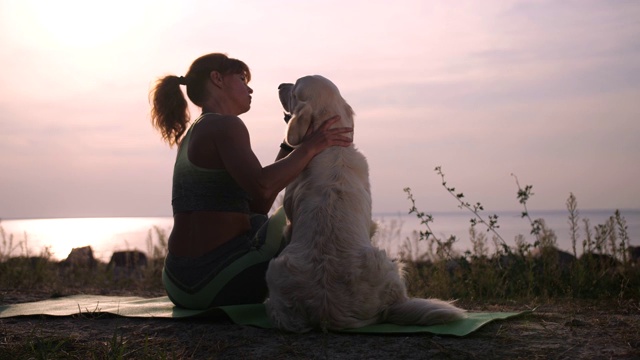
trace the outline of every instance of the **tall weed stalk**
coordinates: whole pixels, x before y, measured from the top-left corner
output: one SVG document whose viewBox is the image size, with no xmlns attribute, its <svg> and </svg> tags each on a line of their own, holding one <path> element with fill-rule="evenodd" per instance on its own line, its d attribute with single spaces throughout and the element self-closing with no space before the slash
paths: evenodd
<svg viewBox="0 0 640 360">
<path fill-rule="evenodd" d="M 629 241 L 626 222 L 619 210 L 604 223 L 592 227 L 588 218 L 580 218 L 576 197 L 572 192 L 566 201 L 570 237 L 573 255 L 557 248 L 557 235 L 542 218 L 532 218 L 526 204 L 534 194 L 531 185 L 521 187 L 517 177 L 513 173 L 517 187 L 516 197 L 523 208 L 521 216 L 529 221 L 529 234 L 534 236 L 533 243 L 529 243 L 523 235 L 515 237 L 513 248 L 499 235 L 498 215 L 483 216 L 484 207 L 478 202 L 473 205 L 466 200 L 463 193 L 448 185 L 441 167 L 436 167 L 435 171 L 441 177 L 443 187 L 455 198 L 460 208 L 470 211 L 473 215 L 469 232 L 472 247 L 461 256 L 450 250 L 457 239 L 453 235 L 445 241 L 435 236 L 433 231 L 434 217 L 418 209 L 410 188 L 404 189 L 411 203 L 409 213 L 418 216 L 423 227 L 413 241 L 428 241 L 428 254 L 402 258 L 408 265 L 410 290 L 418 295 L 451 298 L 484 299 L 491 298 L 571 297 L 592 298 L 616 296 L 621 297 L 640 297 L 640 267 L 630 264 L 627 255 Z M 577 245 L 581 241 L 580 220 L 585 228 L 582 240 L 582 255 L 578 258 Z M 493 233 L 494 253 L 489 253 L 487 233 Z M 476 226 L 481 224 L 486 228 L 486 232 L 477 231 Z M 418 249 L 414 244 L 410 249 Z"/>
</svg>

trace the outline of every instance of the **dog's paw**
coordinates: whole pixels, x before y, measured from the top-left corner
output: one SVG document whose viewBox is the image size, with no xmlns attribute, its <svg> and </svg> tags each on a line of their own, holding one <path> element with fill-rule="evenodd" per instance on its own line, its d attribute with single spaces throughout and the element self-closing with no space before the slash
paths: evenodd
<svg viewBox="0 0 640 360">
<path fill-rule="evenodd" d="M 374 238 L 373 237 L 378 231 L 378 224 L 377 222 L 372 220 L 370 226 L 370 238 Z"/>
</svg>

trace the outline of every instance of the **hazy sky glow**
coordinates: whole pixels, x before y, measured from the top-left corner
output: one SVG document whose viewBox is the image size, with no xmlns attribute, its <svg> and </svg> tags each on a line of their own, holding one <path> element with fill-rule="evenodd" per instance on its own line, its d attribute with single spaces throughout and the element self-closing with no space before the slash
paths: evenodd
<svg viewBox="0 0 640 360">
<path fill-rule="evenodd" d="M 245 61 L 252 69 L 253 110 L 241 116 L 251 131 L 253 148 L 264 166 L 273 160 L 285 130 L 277 95 L 277 85 L 308 74 L 321 74 L 334 81 L 356 112 L 355 144 L 369 159 L 375 212 L 405 212 L 411 207 L 402 188 L 411 186 L 420 209 L 429 212 L 456 210 L 456 203 L 442 187 L 434 168 L 441 165 L 450 184 L 466 194 L 468 200 L 495 211 L 519 209 L 513 172 L 523 185 L 531 183 L 535 194 L 529 203 L 530 209 L 562 209 L 571 191 L 576 195 L 580 208 L 611 209 L 640 208 L 640 2 L 628 0 L 530 1 L 312 1 L 70 1 L 0 0 L 0 147 L 0 218 L 92 217 L 97 216 L 170 216 L 171 176 L 175 149 L 169 149 L 150 125 L 148 91 L 157 77 L 167 74 L 183 75 L 194 58 L 210 52 L 222 52 Z"/>
</svg>

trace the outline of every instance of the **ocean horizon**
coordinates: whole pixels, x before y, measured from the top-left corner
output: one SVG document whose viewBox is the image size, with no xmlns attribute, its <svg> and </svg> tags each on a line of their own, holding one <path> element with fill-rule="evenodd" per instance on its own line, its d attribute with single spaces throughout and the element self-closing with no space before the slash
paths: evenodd
<svg viewBox="0 0 640 360">
<path fill-rule="evenodd" d="M 46 248 L 54 260 L 64 260 L 73 247 L 91 246 L 97 259 L 108 261 L 114 251 L 137 249 L 148 253 L 152 246 L 158 244 L 158 231 L 168 236 L 173 224 L 173 217 L 110 217 L 78 218 L 19 219 L 0 220 L 0 227 L 5 234 L 0 240 L 0 256 L 37 256 Z M 379 231 L 376 237 L 376 244 L 395 257 L 404 243 L 411 243 L 416 253 L 421 253 L 427 250 L 427 241 L 417 241 L 418 233 L 427 229 L 415 215 L 404 212 L 373 213 L 374 220 L 379 223 Z M 443 240 L 453 235 L 457 238 L 453 248 L 460 252 L 471 249 L 472 245 L 469 239 L 471 212 L 461 210 L 454 212 L 432 212 L 433 220 L 429 225 L 435 236 Z M 483 212 L 485 218 L 494 213 L 498 215 L 497 231 L 509 246 L 515 246 L 515 237 L 520 234 L 530 243 L 534 242 L 534 237 L 530 233 L 531 227 L 527 219 L 522 218 L 520 211 Z M 557 248 L 572 252 L 568 219 L 568 210 L 554 210 L 530 211 L 530 215 L 533 219 L 542 218 L 547 226 L 557 235 Z M 589 220 L 591 232 L 594 236 L 596 225 L 603 224 L 614 214 L 615 209 L 603 210 L 579 210 L 579 244 L 576 244 L 578 254 L 582 253 L 582 243 L 585 233 L 584 218 Z M 629 245 L 640 246 L 640 209 L 621 209 L 620 213 L 626 222 Z M 492 233 L 488 232 L 486 237 L 493 252 Z M 486 232 L 486 227 L 478 223 L 476 232 Z"/>
</svg>

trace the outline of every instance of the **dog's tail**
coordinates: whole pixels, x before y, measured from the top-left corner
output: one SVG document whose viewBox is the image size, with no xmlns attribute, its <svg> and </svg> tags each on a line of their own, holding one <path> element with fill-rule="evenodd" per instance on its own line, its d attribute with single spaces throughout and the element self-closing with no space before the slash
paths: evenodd
<svg viewBox="0 0 640 360">
<path fill-rule="evenodd" d="M 436 299 L 431 299 L 411 298 L 404 301 L 399 302 L 390 306 L 387 311 L 386 318 L 386 322 L 402 325 L 433 325 L 440 324 L 464 318 L 466 317 L 466 312 L 448 302 Z"/>
</svg>

